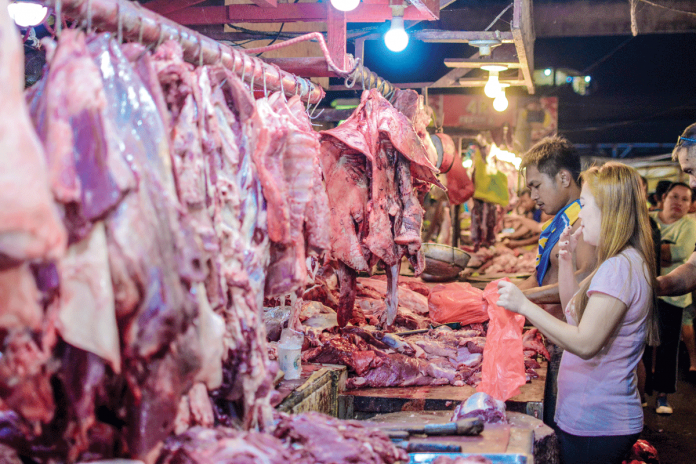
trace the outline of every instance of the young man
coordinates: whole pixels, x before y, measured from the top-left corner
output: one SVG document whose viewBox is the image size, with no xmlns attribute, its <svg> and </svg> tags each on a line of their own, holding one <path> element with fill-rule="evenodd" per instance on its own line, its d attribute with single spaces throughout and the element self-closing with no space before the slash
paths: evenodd
<svg viewBox="0 0 696 464">
<path fill-rule="evenodd" d="M 579 199 L 581 190 L 579 177 L 581 169 L 580 159 L 578 153 L 569 141 L 561 137 L 555 136 L 542 139 L 523 156 L 522 167 L 525 171 L 527 187 L 531 190 L 531 197 L 543 212 L 554 217 L 543 224 L 538 246 L 536 269 L 533 275 L 519 286 L 531 301 L 542 305 L 550 313 L 560 319 L 564 319 L 558 288 L 558 242 L 561 234 L 567 226 L 571 226 L 573 233 L 580 228 L 581 222 L 578 218 L 580 207 Z M 560 348 L 549 345 L 550 358 L 545 389 L 544 422 L 550 426 L 554 426 L 557 378 L 562 352 Z M 596 251 L 594 246 L 585 243 L 580 232 L 577 237 L 578 241 L 575 255 L 578 282 L 591 273 L 596 264 Z"/>
<path fill-rule="evenodd" d="M 558 292 L 558 240 L 565 227 L 570 225 L 573 232 L 577 231 L 581 223 L 577 216 L 580 210 L 579 198 L 581 189 L 579 178 L 581 167 L 577 152 L 569 141 L 561 137 L 556 136 L 543 139 L 534 146 L 523 156 L 522 167 L 525 171 L 527 187 L 531 190 L 531 197 L 542 211 L 554 217 L 543 224 L 538 246 L 537 260 L 535 273 L 527 280 L 520 285 L 529 299 L 534 302 L 547 304 L 546 310 L 563 319 Z M 596 262 L 595 247 L 585 243 L 580 233 L 576 250 L 576 261 L 579 281 L 587 276 L 594 268 Z"/>
</svg>

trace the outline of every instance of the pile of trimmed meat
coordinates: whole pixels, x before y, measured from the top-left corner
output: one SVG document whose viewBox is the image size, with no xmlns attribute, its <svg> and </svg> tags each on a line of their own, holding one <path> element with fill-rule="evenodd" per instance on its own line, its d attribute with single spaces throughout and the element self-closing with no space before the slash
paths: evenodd
<svg viewBox="0 0 696 464">
<path fill-rule="evenodd" d="M 324 266 L 317 274 L 314 285 L 305 291 L 299 318 L 305 337 L 302 355 L 303 362 L 340 364 L 348 367 L 349 376 L 347 388 L 429 385 L 477 386 L 480 382 L 484 347 L 486 342 L 487 322 L 470 324 L 456 330 L 447 326 L 431 327 L 440 325 L 429 316 L 434 299 L 429 299 L 429 288 L 417 279 L 402 277 L 398 287 L 399 303 L 394 325 L 390 327 L 383 325 L 382 314 L 386 311 L 387 283 L 384 275 L 357 279 L 354 313 L 361 315 L 364 323 L 345 327 L 337 326 L 338 294 L 336 271 L 330 266 Z M 550 359 L 540 333 L 534 328 L 523 333 L 524 362 L 528 380 L 538 377 L 535 369 L 539 367 L 539 356 Z M 283 326 L 288 315 L 277 312 L 268 322 L 270 327 Z M 270 346 L 273 354 L 280 330 L 270 328 L 269 332 Z M 471 312 L 481 313 L 482 296 L 477 308 L 472 305 Z M 421 333 L 400 336 L 399 333 L 422 329 Z M 275 310 L 266 309 L 269 314 Z"/>
<path fill-rule="evenodd" d="M 465 250 L 471 253 L 472 257 L 468 264 L 468 268 L 473 268 L 480 275 L 515 274 L 532 274 L 535 270 L 536 250 L 527 250 L 523 248 L 519 248 L 511 249 L 502 245 L 495 245 L 497 246 L 484 247 L 475 252 L 473 250 Z"/>
</svg>

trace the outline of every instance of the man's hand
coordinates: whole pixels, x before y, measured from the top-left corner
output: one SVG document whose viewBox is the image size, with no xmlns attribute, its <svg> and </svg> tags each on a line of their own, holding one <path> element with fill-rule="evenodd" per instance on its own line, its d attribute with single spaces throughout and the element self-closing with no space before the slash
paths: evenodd
<svg viewBox="0 0 696 464">
<path fill-rule="evenodd" d="M 513 283 L 502 280 L 498 282 L 498 289 L 499 299 L 497 303 L 500 306 L 510 311 L 524 315 L 523 311 L 527 304 L 531 304 L 529 301 L 524 295 L 520 289 Z"/>
</svg>

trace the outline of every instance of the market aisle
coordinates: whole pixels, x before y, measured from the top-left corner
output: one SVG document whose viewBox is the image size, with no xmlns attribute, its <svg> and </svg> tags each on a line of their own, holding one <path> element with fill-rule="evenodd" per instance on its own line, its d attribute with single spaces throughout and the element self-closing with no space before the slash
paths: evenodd
<svg viewBox="0 0 696 464">
<path fill-rule="evenodd" d="M 649 400 L 649 407 L 644 409 L 645 417 L 645 427 L 641 437 L 649 441 L 658 451 L 661 463 L 665 464 L 694 462 L 694 456 L 696 456 L 696 441 L 694 437 L 696 430 L 696 386 L 685 381 L 685 372 L 688 367 L 688 358 L 682 348 L 680 355 L 679 363 L 680 369 L 677 392 L 669 397 L 670 403 L 674 409 L 674 413 L 670 416 L 656 415 L 654 406 L 655 400 L 654 394 Z"/>
</svg>

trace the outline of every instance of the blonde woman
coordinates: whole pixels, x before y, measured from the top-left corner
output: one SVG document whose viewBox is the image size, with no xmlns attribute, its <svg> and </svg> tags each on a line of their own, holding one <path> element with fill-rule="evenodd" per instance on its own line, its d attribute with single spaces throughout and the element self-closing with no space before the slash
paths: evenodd
<svg viewBox="0 0 696 464">
<path fill-rule="evenodd" d="M 636 367 L 642 356 L 645 340 L 654 345 L 657 335 L 654 287 L 656 282 L 654 249 L 647 211 L 638 173 L 632 168 L 619 163 L 608 163 L 599 168 L 592 168 L 582 174 L 583 184 L 580 197 L 582 226 L 572 237 L 567 230 L 560 239 L 559 264 L 559 291 L 568 323 L 560 321 L 526 299 L 518 288 L 507 282 L 499 282 L 500 305 L 527 318 L 552 341 L 564 349 L 558 380 L 556 417 L 563 464 L 586 463 L 621 463 L 643 429 L 643 413 L 637 388 Z M 579 283 L 575 279 L 572 253 L 580 233 L 586 243 L 596 246 L 598 264 L 593 273 Z"/>
</svg>

